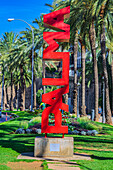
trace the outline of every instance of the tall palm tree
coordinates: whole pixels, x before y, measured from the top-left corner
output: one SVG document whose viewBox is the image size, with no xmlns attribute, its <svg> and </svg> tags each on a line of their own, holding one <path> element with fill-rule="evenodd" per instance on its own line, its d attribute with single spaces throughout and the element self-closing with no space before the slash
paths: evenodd
<svg viewBox="0 0 113 170">
<path fill-rule="evenodd" d="M 86 116 L 86 111 L 85 98 L 85 62 L 86 56 L 85 58 L 86 54 L 86 51 L 84 43 L 82 39 L 79 39 L 79 41 L 81 45 L 81 53 L 82 67 L 82 104 L 81 113 L 81 117 Z"/>
<path fill-rule="evenodd" d="M 112 110 L 112 115 L 113 113 L 113 37 L 112 39 L 113 33 L 113 28 L 110 28 L 108 31 L 108 35 L 106 39 L 106 45 L 108 53 L 108 61 L 111 67 L 111 80 L 112 84 L 111 82 L 112 92 L 112 106 L 111 104 L 112 108 L 111 106 Z"/>
<path fill-rule="evenodd" d="M 4 65 L 2 63 L 2 90 L 1 101 L 1 105 L 0 116 L 1 118 L 1 110 L 3 110 L 4 98 Z"/>
<path fill-rule="evenodd" d="M 34 83 L 33 81 L 34 87 L 34 107 L 36 110 L 36 78 L 40 77 L 41 73 L 42 69 L 41 71 L 42 67 L 40 66 L 41 62 L 41 57 L 43 57 L 39 55 L 40 49 L 42 48 L 43 44 L 43 33 L 44 27 L 43 29 L 40 23 L 42 22 L 40 20 L 34 19 L 36 20 L 32 22 L 35 23 L 33 22 L 37 23 L 38 23 L 38 24 L 40 28 L 41 29 L 35 29 L 37 28 L 33 27 L 34 31 Z M 22 37 L 22 38 L 26 40 L 27 44 L 24 51 L 26 55 L 27 54 L 28 56 L 30 61 L 29 66 L 30 69 L 32 65 L 32 53 L 31 48 L 32 50 L 31 46 L 32 48 L 32 35 L 31 30 L 28 29 L 25 31 L 20 32 L 23 34 Z M 41 19 L 42 21 L 42 18 Z"/>
<path fill-rule="evenodd" d="M 7 65 L 9 71 L 11 75 L 10 78 L 11 76 L 11 85 L 10 83 L 11 88 L 11 92 L 10 105 L 10 110 L 13 110 L 13 91 L 12 93 L 13 86 L 12 88 L 13 84 L 13 68 L 12 68 L 10 63 L 12 63 L 13 59 L 12 51 L 14 47 L 15 46 L 17 41 L 18 35 L 16 35 L 12 32 L 8 33 L 7 31 L 3 36 L 3 37 L 0 42 L 0 48 L 1 46 L 0 51 L 1 53 L 6 65 Z"/>
<path fill-rule="evenodd" d="M 98 121 L 98 104 L 99 92 L 98 77 L 98 69 L 97 65 L 96 50 L 96 41 L 95 40 L 96 36 L 94 23 L 94 19 L 93 17 L 90 25 L 89 28 L 89 36 L 90 44 L 92 53 L 94 68 L 94 79 L 95 85 L 94 83 L 95 86 L 95 90 L 94 88 L 95 92 L 95 118 L 94 116 L 95 121 Z"/>
<path fill-rule="evenodd" d="M 98 0 L 96 3 L 96 14 L 97 14 L 100 21 L 100 40 L 101 50 L 103 61 L 103 69 L 104 77 L 105 85 L 106 101 L 106 123 L 108 124 L 112 124 L 111 113 L 110 104 L 109 91 L 108 76 L 106 62 L 106 53 L 105 51 L 106 47 L 105 43 L 106 41 L 105 39 L 106 35 L 105 31 L 106 33 L 105 26 L 105 18 L 108 14 L 111 9 L 112 11 L 112 6 L 113 2 L 110 0 Z"/>
</svg>

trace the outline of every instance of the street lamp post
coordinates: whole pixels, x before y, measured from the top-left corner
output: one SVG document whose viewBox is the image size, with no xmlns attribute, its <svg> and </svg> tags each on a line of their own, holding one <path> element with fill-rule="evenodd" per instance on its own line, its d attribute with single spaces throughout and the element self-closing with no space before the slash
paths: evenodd
<svg viewBox="0 0 113 170">
<path fill-rule="evenodd" d="M 10 22 L 16 20 L 17 20 L 21 21 L 25 23 L 31 28 L 32 34 L 32 79 L 31 92 L 31 112 L 33 109 L 33 82 L 34 68 L 34 34 L 32 26 L 25 21 L 21 19 L 19 19 L 9 18 L 8 21 Z"/>
</svg>

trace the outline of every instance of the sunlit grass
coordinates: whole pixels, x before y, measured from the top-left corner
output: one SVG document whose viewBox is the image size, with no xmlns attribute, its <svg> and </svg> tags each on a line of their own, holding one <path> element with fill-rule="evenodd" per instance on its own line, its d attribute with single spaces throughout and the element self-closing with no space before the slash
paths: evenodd
<svg viewBox="0 0 113 170">
<path fill-rule="evenodd" d="M 113 126 L 108 125 L 100 123 L 96 123 L 101 125 L 103 129 L 102 130 L 102 134 L 98 134 L 97 136 L 92 136 L 70 135 L 64 135 L 67 136 L 72 136 L 74 139 L 74 152 L 81 153 L 86 153 L 90 155 L 92 159 L 87 161 L 85 160 L 80 160 L 76 161 L 81 169 L 98 170 L 112 170 L 113 168 L 113 152 L 109 150 L 113 149 Z M 29 113 L 25 112 L 15 112 L 15 114 L 19 115 L 19 117 L 13 120 L 1 123 L 0 126 L 0 169 L 4 169 L 2 168 L 8 169 L 8 168 L 5 164 L 12 161 L 14 162 L 17 161 L 17 157 L 20 153 L 29 152 L 33 152 L 34 150 L 34 141 L 36 136 L 44 136 L 44 133 L 43 135 L 31 134 L 12 134 L 15 130 L 19 128 L 20 121 L 28 120 L 28 121 L 34 117 L 34 114 Z M 57 136 L 62 137 L 62 134 L 56 135 L 58 134 L 48 134 L 48 136 Z M 98 150 L 102 148 L 102 151 Z"/>
</svg>

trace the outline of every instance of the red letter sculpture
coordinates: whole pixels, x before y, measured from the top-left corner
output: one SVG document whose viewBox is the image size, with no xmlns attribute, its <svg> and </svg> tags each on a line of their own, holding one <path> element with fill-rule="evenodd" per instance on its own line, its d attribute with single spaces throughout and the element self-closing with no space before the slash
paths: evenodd
<svg viewBox="0 0 113 170">
<path fill-rule="evenodd" d="M 42 95 L 42 102 L 43 102 L 49 105 L 43 112 L 42 115 L 42 120 L 41 131 L 46 134 L 49 133 L 68 133 L 68 126 L 62 126 L 62 115 L 60 111 L 60 109 L 65 110 L 63 111 L 68 111 L 68 105 L 64 104 L 62 101 L 62 95 L 68 93 L 69 91 L 69 52 L 55 52 L 59 47 L 58 43 L 55 42 L 69 42 L 70 36 L 70 27 L 69 25 L 64 23 L 64 19 L 68 18 L 69 16 L 70 11 L 70 7 L 66 7 L 57 11 L 44 15 L 44 25 L 59 32 L 44 32 L 43 35 L 44 40 L 48 43 L 49 46 L 43 51 L 43 59 L 46 60 L 57 60 L 62 61 L 62 78 L 43 78 L 42 81 L 42 85 L 64 86 L 61 88 L 56 90 Z M 50 126 L 48 125 L 49 121 L 49 114 L 52 113 L 53 113 L 55 117 L 55 126 Z"/>
</svg>

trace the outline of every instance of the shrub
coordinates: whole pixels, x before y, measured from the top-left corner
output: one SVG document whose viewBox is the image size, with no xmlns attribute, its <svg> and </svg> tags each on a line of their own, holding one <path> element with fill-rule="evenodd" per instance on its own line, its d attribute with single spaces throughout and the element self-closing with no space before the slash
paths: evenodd
<svg viewBox="0 0 113 170">
<path fill-rule="evenodd" d="M 90 121 L 86 115 L 85 117 L 81 117 L 77 119 L 77 122 L 81 123 L 84 122 L 89 122 Z"/>
<path fill-rule="evenodd" d="M 29 121 L 28 125 L 29 127 L 32 126 L 37 125 L 35 124 L 41 123 L 41 117 L 39 116 L 37 117 L 35 117 Z"/>
<path fill-rule="evenodd" d="M 42 111 L 44 110 L 39 109 L 38 110 L 34 110 L 35 114 L 38 115 L 42 115 Z"/>
<path fill-rule="evenodd" d="M 73 134 L 74 134 L 78 135 L 79 133 L 79 131 L 75 130 L 74 129 Z"/>
<path fill-rule="evenodd" d="M 74 114 L 71 115 L 72 118 L 76 118 L 77 116 Z"/>
<path fill-rule="evenodd" d="M 99 129 L 97 125 L 96 126 L 93 122 L 90 122 L 86 123 L 86 125 L 84 127 L 89 130 L 95 130 L 99 131 Z"/>
<path fill-rule="evenodd" d="M 70 114 L 70 112 L 63 111 L 63 113 L 62 114 L 66 116 L 69 116 Z"/>
<path fill-rule="evenodd" d="M 88 130 L 87 133 L 87 135 L 94 135 L 94 136 L 98 134 L 99 133 L 95 130 Z"/>
<path fill-rule="evenodd" d="M 94 122 L 93 122 L 86 117 L 80 117 L 82 118 L 78 118 L 77 121 L 78 122 L 79 122 L 81 128 L 89 130 L 95 130 L 99 132 L 101 129 L 102 131 L 102 126 L 98 125 Z"/>
<path fill-rule="evenodd" d="M 30 134 L 32 130 L 30 129 L 26 129 L 26 133 L 29 134 Z"/>
<path fill-rule="evenodd" d="M 68 128 L 69 131 L 74 131 L 74 127 L 70 125 Z"/>
<path fill-rule="evenodd" d="M 18 134 L 24 134 L 26 132 L 22 129 L 20 128 L 18 129 L 17 129 L 15 133 Z"/>
<path fill-rule="evenodd" d="M 20 125 L 20 128 L 25 129 L 29 128 L 28 127 L 28 121 L 21 121 L 19 125 Z"/>
<path fill-rule="evenodd" d="M 85 131 L 81 131 L 81 135 L 86 135 L 86 132 Z"/>
<path fill-rule="evenodd" d="M 43 170 L 48 170 L 48 166 L 46 160 L 44 160 L 44 162 L 40 165 L 45 169 Z"/>
</svg>

